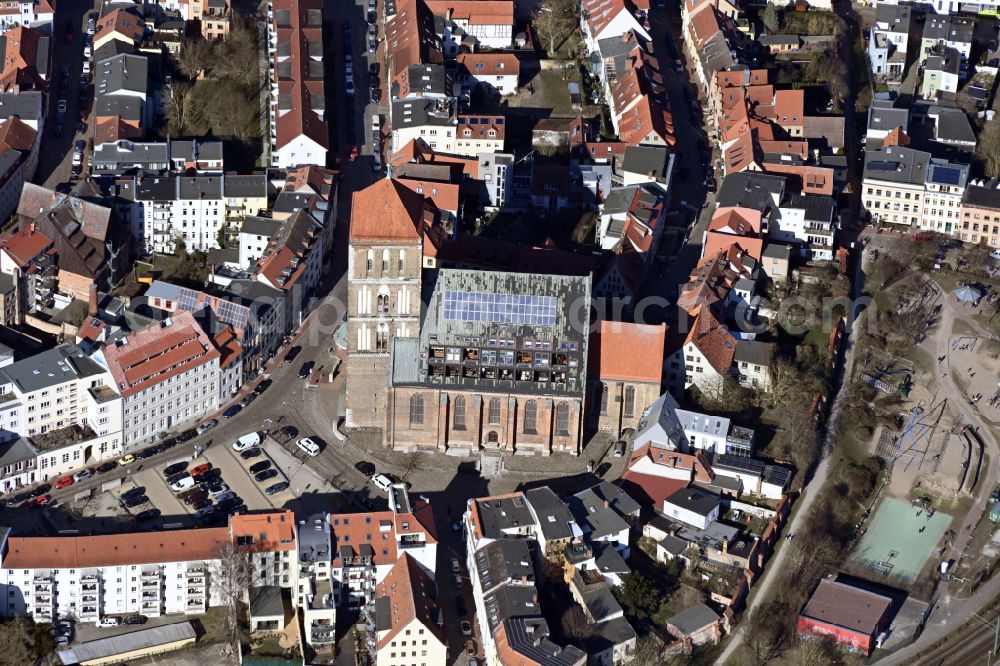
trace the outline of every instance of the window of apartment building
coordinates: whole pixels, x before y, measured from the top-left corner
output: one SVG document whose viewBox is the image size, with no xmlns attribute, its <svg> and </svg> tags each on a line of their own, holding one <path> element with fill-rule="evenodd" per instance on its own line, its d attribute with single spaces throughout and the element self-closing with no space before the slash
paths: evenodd
<svg viewBox="0 0 1000 666">
<path fill-rule="evenodd" d="M 525 403 L 524 410 L 524 423 L 523 432 L 526 434 L 536 434 L 537 405 L 535 400 L 529 400 Z"/>
</svg>

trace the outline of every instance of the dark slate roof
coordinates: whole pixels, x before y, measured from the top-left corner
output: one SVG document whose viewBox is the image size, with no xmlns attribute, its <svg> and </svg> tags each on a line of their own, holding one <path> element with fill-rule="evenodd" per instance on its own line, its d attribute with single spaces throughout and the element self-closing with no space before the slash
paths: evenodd
<svg viewBox="0 0 1000 666">
<path fill-rule="evenodd" d="M 922 36 L 923 40 L 930 40 L 963 43 L 972 43 L 975 22 L 968 18 L 953 16 L 941 16 L 930 14 L 926 20 Z"/>
<path fill-rule="evenodd" d="M 948 107 L 938 107 L 937 112 L 937 117 L 935 131 L 936 139 L 942 142 L 976 144 L 976 137 L 967 115 L 961 109 Z"/>
<path fill-rule="evenodd" d="M 736 348 L 734 355 L 734 360 L 738 362 L 747 362 L 755 365 L 764 366 L 770 365 L 774 349 L 774 344 L 768 343 L 741 339 L 737 341 Z"/>
<path fill-rule="evenodd" d="M 218 199 L 222 199 L 222 178 L 217 176 L 194 176 L 190 177 L 182 176 L 179 179 L 179 199 L 185 200 Z"/>
<path fill-rule="evenodd" d="M 102 95 L 98 94 L 95 104 L 96 108 L 95 115 L 100 117 L 111 116 L 119 116 L 124 119 L 138 121 L 142 121 L 142 100 L 137 97 L 129 95 Z"/>
<path fill-rule="evenodd" d="M 32 392 L 73 379 L 94 376 L 104 372 L 103 368 L 84 354 L 75 344 L 63 343 L 58 346 L 2 368 L 0 371 L 24 393 Z"/>
<path fill-rule="evenodd" d="M 42 91 L 33 90 L 19 93 L 0 93 L 0 120 L 4 120 L 12 116 L 17 116 L 23 120 L 39 120 L 42 112 Z"/>
<path fill-rule="evenodd" d="M 284 605 L 282 601 L 282 597 L 281 588 L 277 586 L 261 586 L 250 589 L 250 610 L 252 616 L 283 616 L 284 612 Z"/>
<path fill-rule="evenodd" d="M 832 198 L 827 196 L 795 194 L 791 194 L 786 199 L 785 205 L 790 208 L 803 209 L 805 212 L 805 220 L 810 221 L 814 221 L 831 222 L 834 209 L 834 203 Z"/>
<path fill-rule="evenodd" d="M 522 495 L 498 499 L 477 500 L 479 516 L 483 535 L 488 538 L 499 538 L 503 535 L 503 531 L 527 526 L 533 524 L 533 516 Z"/>
<path fill-rule="evenodd" d="M 241 228 L 241 233 L 263 236 L 271 236 L 276 233 L 281 226 L 281 222 L 270 218 L 255 216 L 247 216 L 245 219 Z"/>
<path fill-rule="evenodd" d="M 719 497 L 704 491 L 694 488 L 685 488 L 677 491 L 664 500 L 671 504 L 688 510 L 704 517 L 709 515 L 720 503 Z"/>
<path fill-rule="evenodd" d="M 1000 210 L 1000 181 L 992 180 L 987 181 L 975 181 L 978 183 L 982 182 L 984 185 L 968 185 L 963 196 L 963 203 L 977 207 L 995 210 Z"/>
<path fill-rule="evenodd" d="M 728 454 L 722 454 L 716 456 L 712 464 L 716 467 L 745 471 L 761 477 L 766 482 L 784 487 L 791 480 L 791 471 L 786 468 L 753 458 Z"/>
<path fill-rule="evenodd" d="M 574 521 L 571 513 L 562 500 L 547 486 L 543 486 L 525 491 L 525 498 L 536 516 L 538 526 L 546 540 L 568 539 L 573 537 L 573 531 L 571 525 Z"/>
<path fill-rule="evenodd" d="M 123 54 L 112 57 L 97 64 L 94 83 L 96 96 L 100 96 L 117 93 L 122 91 L 143 93 L 147 91 L 149 76 L 148 60 L 140 55 Z"/>
<path fill-rule="evenodd" d="M 665 178 L 668 162 L 668 151 L 666 147 L 660 146 L 628 146 L 625 150 L 622 165 L 623 171 L 651 175 L 655 178 Z"/>
<path fill-rule="evenodd" d="M 925 181 L 930 158 L 929 153 L 906 147 L 893 146 L 875 150 L 865 151 L 864 177 L 884 181 L 915 185 L 922 185 Z"/>
<path fill-rule="evenodd" d="M 740 172 L 726 176 L 721 185 L 717 198 L 717 206 L 722 207 L 744 207 L 764 212 L 773 206 L 773 196 L 782 193 L 786 178 L 782 176 L 752 172 Z"/>
<path fill-rule="evenodd" d="M 226 174 L 224 180 L 224 192 L 226 197 L 266 197 L 268 184 L 266 174 L 263 173 L 259 174 L 240 175 L 232 174 Z"/>
<path fill-rule="evenodd" d="M 668 619 L 667 623 L 674 626 L 685 635 L 689 635 L 719 620 L 719 615 L 706 605 L 701 603 L 693 605 Z"/>
</svg>

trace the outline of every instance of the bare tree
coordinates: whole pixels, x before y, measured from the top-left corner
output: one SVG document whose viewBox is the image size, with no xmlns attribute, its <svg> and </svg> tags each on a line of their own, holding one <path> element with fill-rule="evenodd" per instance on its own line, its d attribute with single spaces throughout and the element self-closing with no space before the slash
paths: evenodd
<svg viewBox="0 0 1000 666">
<path fill-rule="evenodd" d="M 34 636 L 35 632 L 31 622 L 25 616 L 16 616 L 12 619 L 0 624 L 0 652 L 3 656 L 4 663 L 17 664 L 30 664 L 35 662 L 37 654 Z"/>
<path fill-rule="evenodd" d="M 563 634 L 567 637 L 579 640 L 584 640 L 591 637 L 595 631 L 595 624 L 589 620 L 582 607 L 574 603 L 566 608 L 561 618 L 561 622 Z"/>
<path fill-rule="evenodd" d="M 785 644 L 788 637 L 784 625 L 780 620 L 786 610 L 783 605 L 772 601 L 767 601 L 750 612 L 744 619 L 744 642 L 755 666 L 760 666 L 774 659 L 779 655 Z"/>
<path fill-rule="evenodd" d="M 214 60 L 214 49 L 211 43 L 198 38 L 186 40 L 182 45 L 177 61 L 182 72 L 191 80 L 197 79 L 205 69 L 211 66 Z"/>
<path fill-rule="evenodd" d="M 400 478 L 401 481 L 406 481 L 409 474 L 416 469 L 421 459 L 422 455 L 420 452 L 414 451 L 404 455 L 401 461 L 403 468 Z"/>
<path fill-rule="evenodd" d="M 217 593 L 226 613 L 227 642 L 235 654 L 242 641 L 242 619 L 246 614 L 250 589 L 256 579 L 252 558 L 252 551 L 231 542 L 225 542 L 217 548 L 217 561 L 212 571 L 211 584 Z"/>
<path fill-rule="evenodd" d="M 542 0 L 532 18 L 532 23 L 538 36 L 547 43 L 547 52 L 550 57 L 554 56 L 558 47 L 569 35 L 575 28 L 578 16 L 576 0 Z"/>
<path fill-rule="evenodd" d="M 819 387 L 818 378 L 808 376 L 801 371 L 791 362 L 785 359 L 777 359 L 771 364 L 768 388 L 768 402 L 773 405 L 787 405 L 804 396 L 810 401 Z"/>
<path fill-rule="evenodd" d="M 1000 121 L 988 121 L 979 136 L 976 148 L 976 156 L 982 162 L 986 175 L 992 178 L 1000 178 Z"/>
</svg>

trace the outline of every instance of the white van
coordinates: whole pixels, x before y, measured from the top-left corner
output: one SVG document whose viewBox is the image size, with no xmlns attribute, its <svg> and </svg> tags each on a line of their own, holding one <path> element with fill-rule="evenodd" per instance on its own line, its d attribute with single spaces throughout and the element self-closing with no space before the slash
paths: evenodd
<svg viewBox="0 0 1000 666">
<path fill-rule="evenodd" d="M 392 485 L 392 481 L 386 476 L 382 474 L 377 474 L 372 477 L 371 481 L 374 485 L 382 491 L 387 493 Z"/>
<path fill-rule="evenodd" d="M 307 437 L 298 440 L 297 445 L 298 448 L 310 456 L 315 457 L 320 453 L 320 447 L 315 441 Z"/>
<path fill-rule="evenodd" d="M 242 436 L 233 444 L 233 450 L 237 452 L 241 452 L 259 445 L 261 441 L 259 434 L 256 431 Z"/>
</svg>

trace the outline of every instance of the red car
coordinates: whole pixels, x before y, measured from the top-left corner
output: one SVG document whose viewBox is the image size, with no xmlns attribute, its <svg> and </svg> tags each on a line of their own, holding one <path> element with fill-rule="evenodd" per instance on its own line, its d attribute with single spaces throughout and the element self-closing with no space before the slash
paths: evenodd
<svg viewBox="0 0 1000 666">
<path fill-rule="evenodd" d="M 351 161 L 355 161 L 359 155 L 359 151 L 357 146 L 355 145 L 351 148 L 350 159 Z"/>
<path fill-rule="evenodd" d="M 197 477 L 209 471 L 212 467 L 212 463 L 206 463 L 196 467 L 190 471 L 191 477 Z"/>
<path fill-rule="evenodd" d="M 32 507 L 40 507 L 46 505 L 50 501 L 51 497 L 50 495 L 46 494 L 31 499 L 25 503 L 25 506 Z"/>
<path fill-rule="evenodd" d="M 69 476 L 64 476 L 56 480 L 53 485 L 56 489 L 60 489 L 65 488 L 71 486 L 74 482 L 73 478 Z"/>
</svg>

